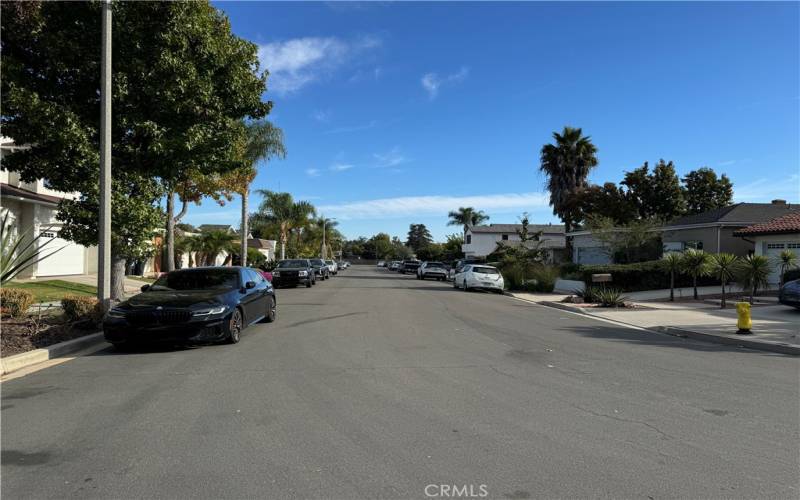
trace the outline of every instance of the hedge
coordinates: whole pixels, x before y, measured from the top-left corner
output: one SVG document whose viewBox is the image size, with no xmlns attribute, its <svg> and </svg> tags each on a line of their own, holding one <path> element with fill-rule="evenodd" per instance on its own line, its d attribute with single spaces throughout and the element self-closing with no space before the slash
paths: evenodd
<svg viewBox="0 0 800 500">
<path fill-rule="evenodd" d="M 0 306 L 4 312 L 13 317 L 18 317 L 25 314 L 34 301 L 34 297 L 32 293 L 22 289 L 12 288 L 2 288 L 0 291 Z"/>
<path fill-rule="evenodd" d="M 660 289 L 668 289 L 670 285 L 670 276 L 664 262 L 660 260 L 630 264 L 590 265 L 581 266 L 578 272 L 581 280 L 589 286 L 592 282 L 592 274 L 606 274 L 610 273 L 612 277 L 611 286 L 626 292 Z M 693 285 L 691 276 L 675 273 L 675 287 L 688 287 Z M 700 276 L 697 281 L 698 286 L 718 285 L 719 281 L 715 278 L 710 276 Z"/>
<path fill-rule="evenodd" d="M 91 323 L 97 324 L 102 320 L 104 312 L 103 308 L 96 297 L 81 296 L 75 295 L 69 295 L 64 297 L 61 301 L 62 308 L 69 321 L 82 321 L 87 320 Z"/>
</svg>

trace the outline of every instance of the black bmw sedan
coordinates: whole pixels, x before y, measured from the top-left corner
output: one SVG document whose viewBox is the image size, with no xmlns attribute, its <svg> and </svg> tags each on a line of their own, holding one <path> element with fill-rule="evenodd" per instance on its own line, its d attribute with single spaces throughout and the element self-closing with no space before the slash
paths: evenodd
<svg viewBox="0 0 800 500">
<path fill-rule="evenodd" d="M 258 321 L 273 322 L 276 317 L 276 297 L 272 285 L 256 270 L 244 267 L 209 267 L 179 270 L 164 274 L 151 285 L 144 285 L 140 294 L 120 303 L 108 311 L 103 322 L 104 335 L 107 341 L 120 348 L 143 342 L 219 342 L 237 343 L 244 328 Z"/>
</svg>

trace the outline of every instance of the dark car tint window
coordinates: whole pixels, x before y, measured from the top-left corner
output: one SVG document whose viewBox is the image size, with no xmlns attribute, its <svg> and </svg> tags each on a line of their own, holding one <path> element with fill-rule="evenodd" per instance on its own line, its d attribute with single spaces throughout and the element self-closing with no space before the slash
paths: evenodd
<svg viewBox="0 0 800 500">
<path fill-rule="evenodd" d="M 472 267 L 472 271 L 476 273 L 487 274 L 499 274 L 499 271 L 496 269 L 491 267 L 477 266 Z"/>
<path fill-rule="evenodd" d="M 184 271 L 172 272 L 162 276 L 150 287 L 154 290 L 194 290 L 217 289 L 233 289 L 239 287 L 238 278 L 238 271 L 234 269 L 204 269 L 202 270 Z"/>
<path fill-rule="evenodd" d="M 324 261 L 320 259 L 313 259 L 315 260 L 311 260 L 312 265 L 321 266 L 325 265 Z"/>
<path fill-rule="evenodd" d="M 444 268 L 444 264 L 437 262 L 432 262 L 434 263 L 430 263 L 426 264 L 426 268 Z"/>
<path fill-rule="evenodd" d="M 297 259 L 295 260 L 285 260 L 280 262 L 277 267 L 280 268 L 303 267 L 308 267 L 308 260 L 303 260 Z"/>
</svg>

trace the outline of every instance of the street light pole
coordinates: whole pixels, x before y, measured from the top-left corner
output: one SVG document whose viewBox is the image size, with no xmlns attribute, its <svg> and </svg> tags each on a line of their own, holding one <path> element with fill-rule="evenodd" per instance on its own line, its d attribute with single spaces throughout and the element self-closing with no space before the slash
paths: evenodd
<svg viewBox="0 0 800 500">
<path fill-rule="evenodd" d="M 111 85 L 112 41 L 111 37 L 112 25 L 112 13 L 110 0 L 104 0 L 102 6 L 102 42 L 100 95 L 101 107 L 100 159 L 99 224 L 98 252 L 99 256 L 98 271 L 98 299 L 107 309 L 110 303 L 111 293 L 111 96 Z"/>
</svg>

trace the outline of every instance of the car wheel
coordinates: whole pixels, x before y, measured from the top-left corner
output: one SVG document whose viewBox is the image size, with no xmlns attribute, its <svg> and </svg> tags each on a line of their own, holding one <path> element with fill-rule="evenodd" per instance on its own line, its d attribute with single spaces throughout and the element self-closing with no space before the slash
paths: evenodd
<svg viewBox="0 0 800 500">
<path fill-rule="evenodd" d="M 306 288 L 310 288 L 312 285 L 313 284 L 311 280 L 308 280 L 306 283 Z"/>
<path fill-rule="evenodd" d="M 269 296 L 267 306 L 267 313 L 265 317 L 265 322 L 270 323 L 274 322 L 276 318 L 277 313 L 276 300 L 274 296 Z"/>
<path fill-rule="evenodd" d="M 227 334 L 226 339 L 229 344 L 234 344 L 239 342 L 241 333 L 243 326 L 243 318 L 240 308 L 235 308 L 230 318 L 225 325 L 225 329 Z"/>
</svg>

